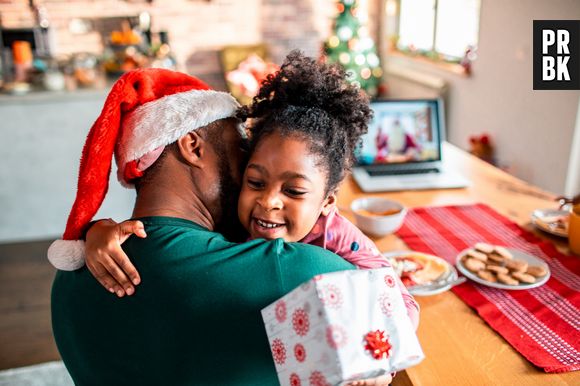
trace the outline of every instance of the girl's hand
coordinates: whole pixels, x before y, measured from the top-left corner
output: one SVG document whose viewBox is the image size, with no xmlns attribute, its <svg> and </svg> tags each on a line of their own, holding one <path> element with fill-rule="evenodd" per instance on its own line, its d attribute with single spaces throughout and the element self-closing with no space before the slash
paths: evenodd
<svg viewBox="0 0 580 386">
<path fill-rule="evenodd" d="M 108 219 L 99 221 L 92 226 L 87 233 L 85 246 L 86 256 L 86 264 L 89 270 L 93 275 L 109 292 L 114 293 L 119 297 L 123 297 L 125 294 L 132 295 L 135 290 L 134 285 L 140 284 L 140 277 L 137 271 L 121 247 L 121 245 L 127 238 L 133 234 L 142 238 L 146 237 L 143 223 L 139 221 L 125 221 L 119 224 L 112 220 Z"/>
<path fill-rule="evenodd" d="M 362 380 L 354 381 L 347 384 L 347 386 L 387 386 L 392 382 L 393 378 L 391 374 L 384 374 L 384 375 L 374 378 Z"/>
</svg>

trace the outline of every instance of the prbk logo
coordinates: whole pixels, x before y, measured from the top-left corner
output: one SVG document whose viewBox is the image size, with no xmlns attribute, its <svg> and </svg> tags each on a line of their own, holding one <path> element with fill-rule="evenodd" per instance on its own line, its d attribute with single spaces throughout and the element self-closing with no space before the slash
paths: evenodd
<svg viewBox="0 0 580 386">
<path fill-rule="evenodd" d="M 533 90 L 580 90 L 580 20 L 533 20 Z"/>
</svg>

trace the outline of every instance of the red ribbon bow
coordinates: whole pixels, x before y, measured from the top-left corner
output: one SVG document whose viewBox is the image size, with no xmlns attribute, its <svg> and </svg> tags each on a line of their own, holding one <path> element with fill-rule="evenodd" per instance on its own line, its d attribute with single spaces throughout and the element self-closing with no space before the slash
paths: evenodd
<svg viewBox="0 0 580 386">
<path fill-rule="evenodd" d="M 390 353 L 389 352 L 392 347 L 388 340 L 388 337 L 385 336 L 383 331 L 378 330 L 372 331 L 366 334 L 365 338 L 364 338 L 366 342 L 365 349 L 369 350 L 374 359 L 379 360 L 383 358 L 383 357 L 388 358 Z"/>
</svg>

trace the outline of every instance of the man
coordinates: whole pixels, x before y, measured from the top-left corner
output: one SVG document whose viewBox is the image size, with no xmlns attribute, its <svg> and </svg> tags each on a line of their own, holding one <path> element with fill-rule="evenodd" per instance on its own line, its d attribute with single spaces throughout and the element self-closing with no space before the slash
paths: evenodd
<svg viewBox="0 0 580 386">
<path fill-rule="evenodd" d="M 240 150 L 243 131 L 232 117 L 237 107 L 229 95 L 212 91 L 195 78 L 165 70 L 148 69 L 127 73 L 113 87 L 102 113 L 91 129 L 81 159 L 78 193 L 63 238 L 52 245 L 48 256 L 55 265 L 78 268 L 80 248 L 77 242 L 104 198 L 113 150 L 119 167 L 118 177 L 124 185 L 136 185 L 137 195 L 133 215 L 145 224 L 147 239 L 131 238 L 122 246 L 143 278 L 138 292 L 121 300 L 105 291 L 85 267 L 71 272 L 58 271 L 53 285 L 52 300 L 53 329 L 59 351 L 75 383 L 81 385 L 275 385 L 277 378 L 260 314 L 260 310 L 316 274 L 353 268 L 350 264 L 330 252 L 309 245 L 257 240 L 242 244 L 231 243 L 215 230 L 222 224 L 236 220 L 235 211 L 230 211 L 237 198 L 235 188 L 240 182 L 243 157 Z"/>
</svg>

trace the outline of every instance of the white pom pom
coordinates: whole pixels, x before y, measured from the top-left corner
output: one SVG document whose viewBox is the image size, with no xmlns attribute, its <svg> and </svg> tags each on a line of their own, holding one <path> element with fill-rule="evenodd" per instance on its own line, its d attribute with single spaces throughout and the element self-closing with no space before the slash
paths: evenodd
<svg viewBox="0 0 580 386">
<path fill-rule="evenodd" d="M 48 249 L 48 259 L 53 266 L 59 270 L 72 271 L 81 268 L 85 263 L 85 242 L 81 240 L 55 240 Z"/>
</svg>

